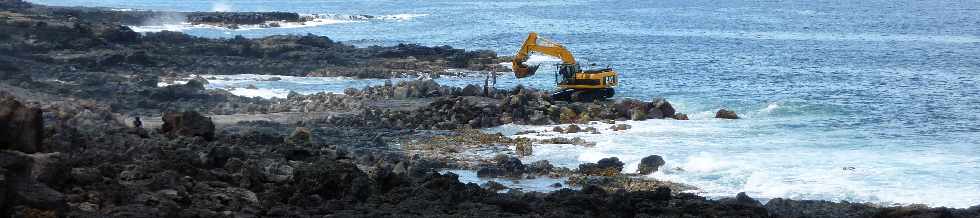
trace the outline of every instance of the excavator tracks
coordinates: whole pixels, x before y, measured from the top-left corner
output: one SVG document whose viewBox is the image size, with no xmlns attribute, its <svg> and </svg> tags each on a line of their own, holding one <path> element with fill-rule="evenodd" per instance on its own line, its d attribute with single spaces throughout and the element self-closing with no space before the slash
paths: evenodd
<svg viewBox="0 0 980 218">
<path fill-rule="evenodd" d="M 567 89 L 561 90 L 552 94 L 551 97 L 552 100 L 564 101 L 583 102 L 592 102 L 596 100 L 604 100 L 613 97 L 615 93 L 614 89 L 610 88 L 604 89 Z"/>
</svg>

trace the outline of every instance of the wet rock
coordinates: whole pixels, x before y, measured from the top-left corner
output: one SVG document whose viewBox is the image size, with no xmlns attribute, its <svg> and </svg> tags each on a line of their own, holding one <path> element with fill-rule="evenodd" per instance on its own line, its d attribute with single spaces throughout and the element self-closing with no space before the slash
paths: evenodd
<svg viewBox="0 0 980 218">
<path fill-rule="evenodd" d="M 673 117 L 674 119 L 679 120 L 689 120 L 688 115 L 686 114 L 680 113 L 676 113 Z"/>
<path fill-rule="evenodd" d="M 870 217 L 875 217 L 879 209 L 870 205 L 862 204 L 857 204 L 839 203 L 827 201 L 809 200 L 802 200 L 798 201 L 780 198 L 770 199 L 765 205 L 765 208 L 771 217 L 836 217 L 847 218 Z"/>
<path fill-rule="evenodd" d="M 578 125 L 572 124 L 565 128 L 565 133 L 577 133 L 582 131 L 582 130 Z"/>
<path fill-rule="evenodd" d="M 638 168 L 638 172 L 645 175 L 653 173 L 658 171 L 659 167 L 664 166 L 665 162 L 661 156 L 657 155 L 649 155 L 651 156 L 644 157 L 639 164 Z"/>
<path fill-rule="evenodd" d="M 625 124 L 616 124 L 611 126 L 610 125 L 610 129 L 614 131 L 619 131 L 626 130 L 631 128 L 631 125 Z"/>
<path fill-rule="evenodd" d="M 482 185 L 481 186 L 486 189 L 494 192 L 498 192 L 498 191 L 507 189 L 509 188 L 497 182 L 490 180 L 492 181 L 488 181 Z"/>
<path fill-rule="evenodd" d="M 44 150 L 41 145 L 43 134 L 42 111 L 38 108 L 34 108 L 26 106 L 17 101 L 12 98 L 0 96 L 0 149 L 8 149 L 20 151 L 27 153 L 32 153 Z"/>
<path fill-rule="evenodd" d="M 646 120 L 647 118 L 647 112 L 639 108 L 635 108 L 630 110 L 630 119 L 635 121 L 639 121 Z"/>
<path fill-rule="evenodd" d="M 533 149 L 533 147 L 530 138 L 519 137 L 515 139 L 516 154 L 519 156 L 528 156 L 532 155 Z"/>
<path fill-rule="evenodd" d="M 652 105 L 648 112 L 648 116 L 651 118 L 658 119 L 673 117 L 676 113 L 675 109 L 672 106 L 666 99 L 662 98 L 656 98 L 652 103 Z"/>
<path fill-rule="evenodd" d="M 597 176 L 612 176 L 620 174 L 623 168 L 624 163 L 620 161 L 617 157 L 612 157 L 608 158 L 604 158 L 596 163 L 585 163 L 579 165 L 579 172 L 584 175 Z"/>
<path fill-rule="evenodd" d="M 498 155 L 495 159 L 495 163 L 489 166 L 484 166 L 480 168 L 477 172 L 478 177 L 485 178 L 495 178 L 499 177 L 518 178 L 522 178 L 525 173 L 527 172 L 527 168 L 518 158 L 510 156 L 504 155 Z"/>
<path fill-rule="evenodd" d="M 298 127 L 294 129 L 294 130 L 286 140 L 285 140 L 287 144 L 298 145 L 312 145 L 312 133 L 309 129 L 302 127 Z"/>
<path fill-rule="evenodd" d="M 541 160 L 533 162 L 527 166 L 529 172 L 533 174 L 541 175 L 545 175 L 550 173 L 554 168 L 554 166 L 547 160 Z"/>
<path fill-rule="evenodd" d="M 724 204 L 735 205 L 739 205 L 747 207 L 763 207 L 763 206 L 759 201 L 754 199 L 750 197 L 744 192 L 741 192 L 737 194 L 735 198 L 724 198 L 720 200 L 720 203 Z"/>
<path fill-rule="evenodd" d="M 558 126 L 554 126 L 556 127 L 553 127 L 552 131 L 554 132 L 558 132 L 561 133 L 565 131 L 562 127 Z"/>
<path fill-rule="evenodd" d="M 215 127 L 210 118 L 201 115 L 195 111 L 186 111 L 181 113 L 169 112 L 164 114 L 163 119 L 163 124 L 160 131 L 169 135 L 177 135 L 191 137 L 201 137 L 209 141 L 214 139 L 215 133 Z"/>
<path fill-rule="evenodd" d="M 555 183 L 548 186 L 554 188 L 560 188 L 564 186 L 560 183 Z"/>
<path fill-rule="evenodd" d="M 599 134 L 598 130 L 594 127 L 593 127 L 589 126 L 591 127 L 587 127 L 583 130 L 586 132 L 588 132 L 594 134 Z"/>
<path fill-rule="evenodd" d="M 720 110 L 716 112 L 715 118 L 730 119 L 739 119 L 739 116 L 734 112 L 736 111 L 732 111 L 724 109 L 720 109 Z"/>
</svg>

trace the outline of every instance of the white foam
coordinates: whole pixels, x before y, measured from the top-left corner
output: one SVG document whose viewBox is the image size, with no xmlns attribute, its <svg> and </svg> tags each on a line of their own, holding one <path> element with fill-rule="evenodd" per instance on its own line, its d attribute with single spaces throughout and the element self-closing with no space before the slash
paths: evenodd
<svg viewBox="0 0 980 218">
<path fill-rule="evenodd" d="M 259 97 L 268 99 L 273 98 L 286 98 L 290 91 L 285 89 L 269 89 L 259 88 L 255 89 L 243 88 L 231 88 L 227 90 L 235 95 L 247 97 Z"/>
<path fill-rule="evenodd" d="M 194 29 L 221 29 L 229 31 L 248 31 L 261 29 L 278 28 L 304 28 L 328 25 L 367 22 L 372 20 L 385 21 L 395 21 L 400 22 L 409 21 L 419 17 L 427 16 L 430 14 L 406 14 L 384 15 L 375 17 L 366 15 L 351 15 L 329 14 L 306 14 L 301 15 L 309 20 L 301 22 L 266 21 L 262 24 L 248 25 L 239 25 L 234 29 L 221 26 L 202 24 L 193 25 L 193 24 L 186 22 L 157 25 L 128 26 L 136 32 L 151 32 L 170 31 L 179 32 Z"/>
<path fill-rule="evenodd" d="M 413 13 L 404 13 L 406 14 L 401 14 L 385 15 L 379 16 L 376 18 L 383 20 L 399 21 L 399 22 L 412 20 L 416 18 L 422 17 L 430 15 L 431 14 Z"/>
</svg>

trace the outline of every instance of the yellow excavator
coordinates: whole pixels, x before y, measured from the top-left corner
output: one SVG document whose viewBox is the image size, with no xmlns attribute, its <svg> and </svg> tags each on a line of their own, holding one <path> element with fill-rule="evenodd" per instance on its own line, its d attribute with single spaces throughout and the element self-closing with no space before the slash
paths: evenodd
<svg viewBox="0 0 980 218">
<path fill-rule="evenodd" d="M 529 66 L 525 63 L 532 52 L 559 58 L 563 61 L 557 67 L 556 81 L 558 88 L 551 96 L 553 100 L 588 102 L 596 100 L 603 100 L 612 97 L 615 93 L 614 88 L 618 83 L 618 76 L 616 72 L 608 68 L 602 69 L 582 70 L 572 55 L 565 47 L 558 43 L 547 39 L 538 37 L 537 33 L 531 32 L 520 49 L 515 56 L 512 62 L 512 67 L 517 78 L 524 78 L 534 75 L 540 65 Z"/>
</svg>

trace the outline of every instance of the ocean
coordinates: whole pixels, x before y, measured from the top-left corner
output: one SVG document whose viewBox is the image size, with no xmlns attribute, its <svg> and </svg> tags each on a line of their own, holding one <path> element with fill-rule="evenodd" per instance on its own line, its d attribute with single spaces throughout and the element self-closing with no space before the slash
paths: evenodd
<svg viewBox="0 0 980 218">
<path fill-rule="evenodd" d="M 629 121 L 631 130 L 600 135 L 576 134 L 599 145 L 588 148 L 558 145 L 538 145 L 528 161 L 546 159 L 568 168 L 614 155 L 628 164 L 624 171 L 635 170 L 640 158 L 654 154 L 663 156 L 668 165 L 650 177 L 700 186 L 700 194 L 710 197 L 728 197 L 740 192 L 763 199 L 784 198 L 957 207 L 980 205 L 980 42 L 980 1 L 945 0 L 927 1 L 824 1 L 820 0 L 740 1 L 667 0 L 663 1 L 469 1 L 338 1 L 298 0 L 188 1 L 145 0 L 36 0 L 31 2 L 53 5 L 114 7 L 123 10 L 214 11 L 284 11 L 321 15 L 321 19 L 307 25 L 265 29 L 249 28 L 234 30 L 181 24 L 132 27 L 139 31 L 175 30 L 206 37 L 259 37 L 277 34 L 317 34 L 359 46 L 411 43 L 491 50 L 512 56 L 530 30 L 566 45 L 581 62 L 616 68 L 621 76 L 616 98 L 650 99 L 663 96 L 692 120 Z M 266 97 L 284 96 L 289 90 L 309 93 L 378 84 L 383 80 L 355 80 L 348 78 L 288 78 L 278 81 L 261 81 L 261 75 L 235 75 L 212 81 L 211 88 L 228 88 L 254 83 L 260 90 L 238 90 L 236 94 Z M 540 89 L 552 89 L 554 69 L 543 67 L 538 76 L 520 80 L 502 76 L 499 86 L 507 87 L 519 84 Z M 482 84 L 483 77 L 448 77 L 437 79 L 443 85 Z M 546 129 L 550 127 L 507 125 L 485 130 L 510 134 L 525 129 Z M 711 118 L 720 107 L 736 111 L 744 119 L 724 120 Z M 534 62 L 547 64 L 556 60 L 534 56 Z M 357 19 L 358 15 L 373 15 L 378 19 Z"/>
</svg>

